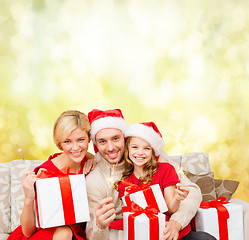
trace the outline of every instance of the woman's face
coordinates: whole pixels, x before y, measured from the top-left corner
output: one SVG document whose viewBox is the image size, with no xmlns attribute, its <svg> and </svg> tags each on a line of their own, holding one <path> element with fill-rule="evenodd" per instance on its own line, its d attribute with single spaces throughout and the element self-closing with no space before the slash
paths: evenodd
<svg viewBox="0 0 249 240">
<path fill-rule="evenodd" d="M 73 130 L 69 136 L 60 144 L 64 153 L 67 157 L 69 161 L 70 160 L 76 163 L 80 163 L 83 159 L 85 156 L 88 149 L 88 145 L 90 140 L 88 136 L 87 132 L 81 129 L 77 128 L 78 129 Z"/>
<path fill-rule="evenodd" d="M 152 155 L 152 149 L 149 143 L 146 141 L 138 137 L 132 137 L 128 146 L 129 153 L 129 157 L 130 159 L 133 163 L 135 168 L 137 167 L 142 168 L 144 164 L 146 164 L 151 159 Z"/>
</svg>

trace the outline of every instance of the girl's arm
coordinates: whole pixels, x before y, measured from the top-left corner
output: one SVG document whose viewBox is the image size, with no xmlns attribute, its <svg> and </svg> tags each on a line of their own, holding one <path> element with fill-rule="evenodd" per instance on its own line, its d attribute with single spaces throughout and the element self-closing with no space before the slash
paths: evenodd
<svg viewBox="0 0 249 240">
<path fill-rule="evenodd" d="M 164 196 L 168 209 L 168 213 L 171 214 L 177 211 L 179 207 L 181 200 L 184 200 L 187 196 L 189 192 L 189 189 L 186 187 L 179 184 L 175 184 L 177 185 L 172 185 L 165 188 L 164 191 Z"/>
<path fill-rule="evenodd" d="M 20 219 L 23 233 L 28 239 L 36 230 L 36 226 L 34 208 L 35 193 L 34 186 L 35 181 L 36 183 L 37 178 L 34 172 L 29 171 L 24 174 L 22 183 L 25 196 L 23 210 Z"/>
</svg>

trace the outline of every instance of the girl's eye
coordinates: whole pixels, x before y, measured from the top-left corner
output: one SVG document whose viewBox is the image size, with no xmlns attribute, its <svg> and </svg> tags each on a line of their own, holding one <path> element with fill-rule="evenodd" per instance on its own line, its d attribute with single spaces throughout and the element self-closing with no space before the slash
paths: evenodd
<svg viewBox="0 0 249 240">
<path fill-rule="evenodd" d="M 70 141 L 69 140 L 65 140 L 64 143 L 70 143 Z"/>
</svg>

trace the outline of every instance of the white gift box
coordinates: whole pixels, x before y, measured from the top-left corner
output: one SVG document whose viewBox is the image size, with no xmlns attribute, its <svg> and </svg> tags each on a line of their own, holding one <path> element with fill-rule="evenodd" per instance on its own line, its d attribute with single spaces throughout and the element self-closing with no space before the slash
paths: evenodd
<svg viewBox="0 0 249 240">
<path fill-rule="evenodd" d="M 143 213 L 135 217 L 134 224 L 134 240 L 159 240 L 163 235 L 163 231 L 165 227 L 165 215 L 161 213 L 154 215 L 158 217 L 159 226 L 158 224 L 158 229 L 151 229 L 154 231 L 159 231 L 159 238 L 157 239 L 153 235 L 153 239 L 150 238 L 150 220 L 145 213 Z M 134 214 L 130 212 L 124 212 L 123 214 L 124 234 L 124 240 L 129 240 L 128 235 L 128 233 L 130 230 L 128 226 L 128 218 L 130 214 Z"/>
<path fill-rule="evenodd" d="M 208 232 L 219 240 L 220 239 L 219 234 L 219 227 L 217 209 L 215 208 L 199 208 L 199 209 L 196 215 L 195 220 L 196 229 L 197 231 L 201 231 Z M 229 217 L 227 220 L 228 232 L 229 240 L 244 240 L 243 227 L 243 209 L 242 205 L 235 204 L 231 203 L 228 203 L 223 205 L 228 211 L 229 213 Z"/>
<path fill-rule="evenodd" d="M 72 215 L 74 210 L 74 216 L 75 222 L 69 223 L 71 224 L 89 221 L 90 220 L 89 211 L 84 174 L 79 174 L 77 175 L 69 175 L 64 177 L 69 177 L 71 187 L 71 191 L 72 195 L 70 194 L 73 201 L 72 206 L 63 206 L 63 201 L 61 191 L 61 187 L 59 181 L 59 177 L 55 177 L 40 179 L 36 180 L 36 194 L 37 194 L 35 206 L 36 210 L 36 227 L 46 228 L 65 225 L 65 220 L 64 209 Z"/>
<path fill-rule="evenodd" d="M 168 210 L 164 197 L 160 188 L 159 184 L 149 185 L 152 191 L 151 194 L 153 194 L 155 198 L 158 208 L 161 213 L 167 212 Z M 139 190 L 139 191 L 130 194 L 123 197 L 122 198 L 123 203 L 126 207 L 127 205 L 125 198 L 125 197 L 129 197 L 130 201 L 133 201 L 140 206 L 140 207 L 145 208 L 148 206 L 145 195 L 143 190 Z"/>
</svg>

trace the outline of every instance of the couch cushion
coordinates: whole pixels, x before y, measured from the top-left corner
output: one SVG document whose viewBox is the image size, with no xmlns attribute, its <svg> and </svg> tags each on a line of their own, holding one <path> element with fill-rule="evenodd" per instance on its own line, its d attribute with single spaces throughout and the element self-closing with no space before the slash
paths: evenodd
<svg viewBox="0 0 249 240">
<path fill-rule="evenodd" d="M 9 163 L 0 163 L 0 233 L 10 233 L 10 174 Z"/>
<path fill-rule="evenodd" d="M 212 172 L 205 174 L 201 175 L 197 175 L 187 172 L 185 174 L 190 180 L 191 181 L 197 184 L 200 188 L 202 195 L 202 201 L 206 201 L 213 200 L 216 198 L 215 186 L 214 177 L 214 173 Z"/>
<path fill-rule="evenodd" d="M 169 162 L 175 166 L 176 170 L 180 169 L 180 166 L 184 171 L 185 172 L 189 172 L 192 174 L 201 175 L 206 174 L 211 172 L 211 169 L 209 161 L 209 157 L 207 153 L 201 152 L 192 152 L 194 153 L 183 154 L 185 155 L 173 156 L 169 156 Z"/>
<path fill-rule="evenodd" d="M 240 182 L 232 180 L 228 180 L 214 179 L 215 185 L 215 189 L 217 197 L 225 197 L 228 202 L 231 198 L 233 194 L 236 190 Z"/>
<path fill-rule="evenodd" d="M 24 195 L 22 185 L 22 178 L 24 173 L 31 170 L 32 171 L 36 166 L 40 165 L 40 164 L 45 161 L 39 160 L 14 160 L 10 162 L 11 180 L 11 231 L 14 231 L 15 228 L 20 225 L 20 216 L 22 211 L 24 199 Z"/>
</svg>

